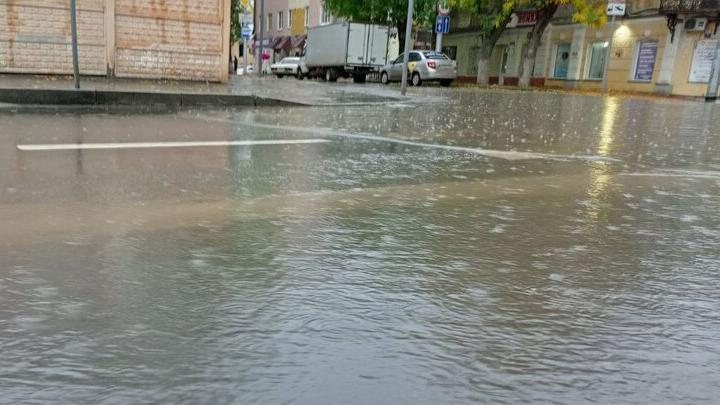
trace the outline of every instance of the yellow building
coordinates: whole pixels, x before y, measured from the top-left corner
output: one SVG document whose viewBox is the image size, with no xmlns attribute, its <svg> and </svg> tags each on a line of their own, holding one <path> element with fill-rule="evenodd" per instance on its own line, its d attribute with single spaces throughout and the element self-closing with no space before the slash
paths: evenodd
<svg viewBox="0 0 720 405">
<path fill-rule="evenodd" d="M 703 97 L 706 93 L 716 45 L 715 17 L 720 10 L 720 2 L 689 2 L 682 0 L 639 0 L 628 1 L 625 15 L 599 28 L 572 22 L 573 9 L 569 6 L 559 9 L 544 33 L 532 73 L 531 85 L 564 88 L 601 90 L 608 56 L 607 88 L 612 91 L 644 92 L 671 95 Z M 533 10 L 516 12 L 517 17 L 505 30 L 495 45 L 489 64 L 489 83 L 513 86 L 517 84 L 522 51 L 527 45 L 527 35 L 534 23 Z M 458 81 L 474 82 L 477 74 L 477 61 L 481 38 L 475 27 L 476 21 L 465 15 L 455 15 L 455 22 L 443 43 L 445 51 L 458 62 Z M 691 11 L 682 7 L 697 7 Z"/>
<path fill-rule="evenodd" d="M 684 96 L 705 96 L 715 44 L 714 24 L 701 17 L 690 18 L 679 15 L 670 16 L 671 20 L 675 19 L 674 32 L 669 28 L 668 17 L 658 14 L 656 10 L 661 6 L 660 1 L 639 1 L 630 3 L 626 16 L 599 28 L 578 24 L 555 22 L 548 27 L 543 45 L 545 61 L 537 61 L 544 68 L 545 86 L 555 87 L 600 89 L 604 72 L 606 55 L 610 58 L 607 70 L 607 85 L 609 90 L 653 93 Z M 612 33 L 613 37 L 611 45 L 609 40 Z"/>
</svg>

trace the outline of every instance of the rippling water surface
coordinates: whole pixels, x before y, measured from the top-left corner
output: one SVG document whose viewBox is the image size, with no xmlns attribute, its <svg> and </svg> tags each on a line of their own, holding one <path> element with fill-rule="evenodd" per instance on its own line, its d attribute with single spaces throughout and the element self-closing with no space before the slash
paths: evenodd
<svg viewBox="0 0 720 405">
<path fill-rule="evenodd" d="M 19 114 L 1 117 L 6 124 L 0 150 L 0 403 L 211 403 L 386 404 L 519 403 L 716 403 L 720 394 L 720 163 L 717 107 L 701 103 L 453 90 L 442 107 L 396 105 L 241 111 L 206 111 L 159 115 L 62 114 L 52 117 Z M 332 140 L 326 144 L 149 151 L 17 152 L 17 143 L 37 143 L 207 139 L 289 139 L 315 137 Z M 435 144 L 554 155 L 546 158 L 502 157 L 373 140 L 368 135 Z"/>
</svg>

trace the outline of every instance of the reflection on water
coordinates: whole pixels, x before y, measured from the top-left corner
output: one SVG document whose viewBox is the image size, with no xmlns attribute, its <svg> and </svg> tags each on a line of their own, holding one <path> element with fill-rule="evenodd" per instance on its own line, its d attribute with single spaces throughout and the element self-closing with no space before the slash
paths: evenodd
<svg viewBox="0 0 720 405">
<path fill-rule="evenodd" d="M 460 90 L 448 105 L 416 107 L 402 120 L 396 107 L 343 107 L 318 109 L 187 112 L 165 116 L 62 115 L 47 121 L 26 115 L 2 117 L 7 135 L 0 143 L 0 403 L 294 403 L 304 404 L 371 403 L 456 404 L 475 403 L 714 403 L 720 394 L 720 295 L 718 289 L 720 230 L 720 192 L 715 105 L 572 96 L 572 104 L 550 94 L 502 93 L 491 98 Z M 362 139 L 337 139 L 321 145 L 68 153 L 20 154 L 13 145 L 27 131 L 27 143 L 75 141 L 80 129 L 84 141 L 279 139 L 309 136 L 286 129 L 258 129 L 245 122 L 325 128 L 458 145 L 561 154 L 604 155 L 622 160 L 618 163 L 546 159 L 511 160 Z M 681 169 L 684 177 L 662 175 Z"/>
<path fill-rule="evenodd" d="M 609 156 L 612 151 L 612 142 L 616 132 L 615 127 L 615 123 L 618 112 L 619 103 L 616 97 L 605 97 L 605 109 L 602 116 L 602 123 L 600 131 L 600 140 L 598 150 L 598 154 L 602 156 Z"/>
</svg>

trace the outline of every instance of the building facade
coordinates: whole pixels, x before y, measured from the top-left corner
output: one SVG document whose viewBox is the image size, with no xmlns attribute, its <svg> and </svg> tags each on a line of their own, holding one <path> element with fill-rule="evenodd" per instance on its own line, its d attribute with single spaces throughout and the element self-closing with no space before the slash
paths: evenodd
<svg viewBox="0 0 720 405">
<path fill-rule="evenodd" d="M 271 54 L 271 62 L 286 56 L 294 56 L 302 53 L 307 33 L 307 28 L 332 23 L 336 21 L 324 6 L 323 0 L 265 0 L 263 20 L 264 27 L 263 38 L 265 50 Z M 260 9 L 256 7 L 255 35 L 258 40 L 260 25 Z"/>
<path fill-rule="evenodd" d="M 561 8 L 545 31 L 536 56 L 531 85 L 551 87 L 600 90 L 604 76 L 607 57 L 607 86 L 609 90 L 700 97 L 705 95 L 717 41 L 716 17 L 720 2 L 697 2 L 706 9 L 677 9 L 678 5 L 691 4 L 677 0 L 638 0 L 629 2 L 625 16 L 617 19 L 614 25 L 610 23 L 598 28 L 572 22 L 572 9 Z M 492 54 L 489 68 L 491 84 L 516 85 L 522 51 L 527 44 L 527 33 L 535 21 L 531 15 L 516 15 L 497 43 Z M 458 65 L 459 81 L 475 82 L 477 73 L 477 62 L 481 39 L 473 27 L 472 18 L 465 16 L 455 16 L 450 35 L 445 36 L 443 43 L 446 54 L 455 55 Z"/>
<path fill-rule="evenodd" d="M 230 18 L 230 0 L 164 0 L 141 2 L 130 0 L 77 0 L 78 33 L 80 72 L 86 75 L 106 75 L 110 77 L 224 81 L 228 78 Z M 0 73 L 72 74 L 72 67 L 69 0 L 0 0 Z"/>
</svg>

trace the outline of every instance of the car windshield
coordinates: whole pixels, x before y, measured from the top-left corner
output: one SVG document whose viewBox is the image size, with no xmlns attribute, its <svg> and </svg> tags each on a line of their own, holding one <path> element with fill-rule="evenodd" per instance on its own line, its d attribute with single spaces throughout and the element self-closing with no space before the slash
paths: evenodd
<svg viewBox="0 0 720 405">
<path fill-rule="evenodd" d="M 429 52 L 423 52 L 423 56 L 424 55 L 426 59 L 437 60 L 446 60 L 450 59 L 444 54 L 439 52 L 431 51 L 427 51 Z"/>
<path fill-rule="evenodd" d="M 292 64 L 297 63 L 299 62 L 299 58 L 283 58 L 280 63 L 283 64 Z"/>
</svg>

